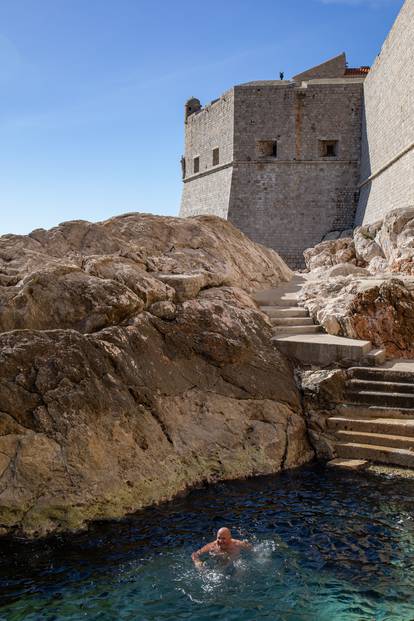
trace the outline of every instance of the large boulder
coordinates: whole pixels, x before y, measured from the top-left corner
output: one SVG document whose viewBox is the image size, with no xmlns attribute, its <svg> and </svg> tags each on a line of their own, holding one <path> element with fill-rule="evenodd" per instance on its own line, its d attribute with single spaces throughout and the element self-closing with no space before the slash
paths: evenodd
<svg viewBox="0 0 414 621">
<path fill-rule="evenodd" d="M 378 347 L 384 348 L 389 357 L 412 357 L 414 353 L 413 337 L 414 331 L 414 208 L 392 210 L 380 221 L 367 225 L 356 227 L 351 238 L 327 240 L 308 250 L 304 254 L 308 269 L 307 282 L 301 294 L 302 303 L 308 308 L 312 317 L 320 323 L 329 334 L 369 340 Z"/>
<path fill-rule="evenodd" d="M 385 258 L 381 246 L 377 243 L 376 239 L 380 226 L 378 222 L 377 224 L 357 227 L 354 232 L 353 238 L 355 250 L 355 253 L 361 263 L 368 265 L 375 257 Z"/>
<path fill-rule="evenodd" d="M 328 423 L 329 418 L 342 415 L 335 409 L 338 405 L 343 403 L 347 376 L 345 371 L 340 369 L 330 370 L 305 370 L 300 373 L 299 379 L 303 393 L 303 406 L 306 418 L 309 437 L 317 458 L 322 461 L 329 461 L 336 457 L 335 446 L 337 440 Z"/>
<path fill-rule="evenodd" d="M 414 206 L 390 211 L 383 219 L 371 224 L 356 227 L 353 232 L 352 237 L 325 240 L 304 252 L 305 263 L 309 271 L 320 269 L 326 270 L 339 263 L 349 263 L 368 269 L 369 273 L 376 274 L 383 272 L 396 272 L 414 275 Z"/>
<path fill-rule="evenodd" d="M 229 223 L 219 218 L 207 216 L 185 219 L 161 217 L 145 214 L 128 214 L 98 223 L 80 221 L 66 222 L 49 231 L 41 229 L 33 231 L 29 236 L 6 235 L 0 238 L 0 332 L 16 328 L 21 329 L 73 328 L 83 332 L 91 332 L 116 324 L 161 301 L 182 301 L 193 298 L 204 288 L 229 285 L 251 291 L 290 280 L 292 273 L 276 252 L 254 243 Z"/>
<path fill-rule="evenodd" d="M 301 292 L 302 302 L 309 310 L 312 317 L 330 334 L 371 341 L 377 347 L 385 349 L 389 357 L 405 357 L 412 358 L 414 354 L 414 277 L 404 277 L 399 279 L 389 276 L 363 278 L 352 276 L 322 279 L 308 281 Z"/>
<path fill-rule="evenodd" d="M 253 243 L 227 222 L 211 217 L 180 219 L 131 214 L 94 225 L 86 222 L 66 223 L 50 231 L 35 231 L 29 236 L 3 236 L 0 240 L 0 518 L 0 532 L 38 536 L 52 531 L 83 528 L 89 520 L 118 517 L 147 505 L 168 499 L 192 486 L 211 481 L 273 472 L 302 464 L 312 457 L 293 371 L 287 360 L 271 345 L 271 327 L 248 293 L 289 279 L 292 274 L 276 253 Z"/>
<path fill-rule="evenodd" d="M 339 238 L 341 239 L 327 240 L 322 242 L 311 248 L 305 250 L 304 255 L 305 263 L 308 270 L 314 270 L 318 268 L 328 269 L 337 264 L 350 263 L 356 264 L 355 246 L 352 238 Z"/>
</svg>

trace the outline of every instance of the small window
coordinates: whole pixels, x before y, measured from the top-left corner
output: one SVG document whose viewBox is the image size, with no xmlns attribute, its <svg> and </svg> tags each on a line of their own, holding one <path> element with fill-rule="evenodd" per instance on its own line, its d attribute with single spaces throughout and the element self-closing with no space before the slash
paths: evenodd
<svg viewBox="0 0 414 621">
<path fill-rule="evenodd" d="M 219 148 L 215 148 L 212 153 L 213 157 L 213 166 L 217 166 L 219 163 Z"/>
<path fill-rule="evenodd" d="M 319 141 L 320 145 L 320 157 L 336 157 L 338 153 L 338 141 L 336 140 L 321 140 Z"/>
<path fill-rule="evenodd" d="M 199 171 L 199 166 L 200 162 L 199 161 L 199 157 L 195 157 L 193 160 L 193 173 L 198 173 Z"/>
<path fill-rule="evenodd" d="M 273 140 L 262 140 L 256 142 L 256 152 L 258 157 L 272 157 L 277 158 L 277 141 Z"/>
</svg>

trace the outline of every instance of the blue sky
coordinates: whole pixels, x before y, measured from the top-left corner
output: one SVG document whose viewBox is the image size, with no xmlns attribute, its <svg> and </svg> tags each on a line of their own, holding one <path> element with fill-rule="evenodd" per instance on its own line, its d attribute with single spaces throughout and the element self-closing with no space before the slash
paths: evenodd
<svg viewBox="0 0 414 621">
<path fill-rule="evenodd" d="M 48 228 L 68 219 L 99 220 L 132 210 L 169 215 L 178 215 L 181 186 L 179 161 L 183 148 L 183 105 L 188 96 L 196 96 L 206 103 L 234 84 L 259 79 L 276 79 L 281 69 L 289 77 L 345 50 L 351 67 L 372 63 L 402 4 L 402 0 L 203 0 L 0 0 L 0 232 L 26 233 L 35 228 Z"/>
</svg>

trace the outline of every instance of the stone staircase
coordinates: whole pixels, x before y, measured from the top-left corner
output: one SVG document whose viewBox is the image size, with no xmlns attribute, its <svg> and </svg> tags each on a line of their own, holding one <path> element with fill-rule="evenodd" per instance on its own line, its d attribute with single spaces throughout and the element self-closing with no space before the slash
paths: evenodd
<svg viewBox="0 0 414 621">
<path fill-rule="evenodd" d="M 277 347 L 287 355 L 305 364 L 313 364 L 323 366 L 338 362 L 342 362 L 351 365 L 356 364 L 377 365 L 382 364 L 385 360 L 385 352 L 374 348 L 369 341 L 341 337 L 329 335 L 324 332 L 321 326 L 314 323 L 306 309 L 298 305 L 298 298 L 305 278 L 297 274 L 291 282 L 282 284 L 276 288 L 256 293 L 254 297 L 261 310 L 268 316 L 272 324 L 274 336 L 272 340 Z"/>
<path fill-rule="evenodd" d="M 405 467 L 414 468 L 414 373 L 392 370 L 385 368 L 354 367 L 347 370 L 348 378 L 346 384 L 345 403 L 336 407 L 335 415 L 327 419 L 328 430 L 335 438 L 334 448 L 338 458 L 365 460 Z"/>
<path fill-rule="evenodd" d="M 362 363 L 368 365 L 381 365 L 385 360 L 385 351 L 381 349 L 375 349 L 369 341 L 339 337 L 326 334 L 321 326 L 313 322 L 307 309 L 294 304 L 294 300 L 289 299 L 285 301 L 281 298 L 276 305 L 260 305 L 261 310 L 269 317 L 272 324 L 274 335 L 272 339 L 276 346 L 287 355 L 307 364 L 327 365 L 340 361 L 351 364 Z"/>
<path fill-rule="evenodd" d="M 278 336 L 282 335 L 303 334 L 316 334 L 322 332 L 322 327 L 319 325 L 315 325 L 313 321 L 310 317 L 307 309 L 301 307 L 297 306 L 262 306 L 261 309 L 269 318 L 272 324 L 274 334 Z"/>
<path fill-rule="evenodd" d="M 385 352 L 381 349 L 375 349 L 369 341 L 332 336 L 325 333 L 320 325 L 315 325 L 306 309 L 298 305 L 298 298 L 303 282 L 302 275 L 296 275 L 291 282 L 255 295 L 256 302 L 268 317 L 272 325 L 274 335 L 272 340 L 278 348 L 289 356 L 305 364 L 317 365 L 321 367 L 341 362 L 342 366 L 348 366 L 344 403 L 337 405 L 332 416 L 327 421 L 327 431 L 337 457 L 329 463 L 343 467 L 364 467 L 370 462 L 414 468 L 414 361 L 400 365 L 398 370 L 385 367 Z"/>
</svg>

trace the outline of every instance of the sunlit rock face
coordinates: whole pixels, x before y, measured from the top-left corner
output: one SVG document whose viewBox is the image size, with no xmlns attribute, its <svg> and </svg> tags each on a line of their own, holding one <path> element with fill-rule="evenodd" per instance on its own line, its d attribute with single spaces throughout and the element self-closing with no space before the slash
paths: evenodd
<svg viewBox="0 0 414 621">
<path fill-rule="evenodd" d="M 307 249 L 304 253 L 306 265 L 311 272 L 319 268 L 328 269 L 335 265 L 347 263 L 367 269 L 368 273 L 375 274 L 384 272 L 401 273 L 410 275 L 414 274 L 414 207 L 394 210 L 386 215 L 384 219 L 369 225 L 356 227 L 352 237 L 324 241 L 312 248 Z"/>
<path fill-rule="evenodd" d="M 144 506 L 159 502 L 202 482 L 273 472 L 302 464 L 312 457 L 291 365 L 270 343 L 271 327 L 247 293 L 291 279 L 291 272 L 276 253 L 253 243 L 227 222 L 213 216 L 183 219 L 130 214 L 96 224 L 80 221 L 66 223 L 49 231 L 38 230 L 27 236 L 2 236 L 0 245 L 0 532 L 34 536 L 57 530 L 80 529 L 89 520 L 121 516 Z"/>
<path fill-rule="evenodd" d="M 385 349 L 389 357 L 414 357 L 414 208 L 391 211 L 381 222 L 355 228 L 352 238 L 345 238 L 323 242 L 304 253 L 309 272 L 301 298 L 313 317 L 331 334 L 370 340 L 374 345 Z"/>
</svg>

